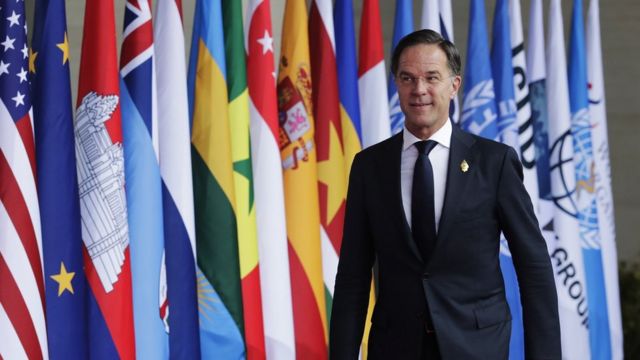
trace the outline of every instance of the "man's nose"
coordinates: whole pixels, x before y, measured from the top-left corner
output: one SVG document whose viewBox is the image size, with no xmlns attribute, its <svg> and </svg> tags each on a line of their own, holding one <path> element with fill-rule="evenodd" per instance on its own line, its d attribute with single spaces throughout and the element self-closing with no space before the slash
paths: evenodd
<svg viewBox="0 0 640 360">
<path fill-rule="evenodd" d="M 425 79 L 421 78 L 416 78 L 416 80 L 413 86 L 413 92 L 417 94 L 422 94 L 426 93 L 429 88 L 429 85 Z"/>
</svg>

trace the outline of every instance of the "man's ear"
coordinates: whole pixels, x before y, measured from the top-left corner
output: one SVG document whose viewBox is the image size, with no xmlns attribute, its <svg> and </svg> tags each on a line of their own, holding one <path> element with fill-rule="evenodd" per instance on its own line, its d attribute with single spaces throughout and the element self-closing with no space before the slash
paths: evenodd
<svg viewBox="0 0 640 360">
<path fill-rule="evenodd" d="M 462 79 L 460 75 L 457 75 L 453 78 L 452 83 L 452 90 L 450 94 L 450 99 L 454 99 L 457 94 L 460 88 L 462 81 Z"/>
</svg>

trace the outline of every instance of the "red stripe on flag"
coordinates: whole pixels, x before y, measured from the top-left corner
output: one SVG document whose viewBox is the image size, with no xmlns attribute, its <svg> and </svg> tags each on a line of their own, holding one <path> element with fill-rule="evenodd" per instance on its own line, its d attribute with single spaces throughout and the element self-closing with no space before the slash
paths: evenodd
<svg viewBox="0 0 640 360">
<path fill-rule="evenodd" d="M 260 279 L 259 266 L 257 266 L 250 272 L 241 281 L 243 300 L 245 328 L 245 338 L 247 350 L 247 360 L 262 359 L 266 358 L 264 332 L 262 312 L 262 305 L 260 287 Z"/>
<path fill-rule="evenodd" d="M 257 40 L 263 38 L 267 29 L 271 30 L 271 20 L 269 14 L 270 9 L 268 8 L 269 2 L 263 1 L 256 9 L 252 17 L 248 33 L 248 48 L 249 50 L 247 60 L 247 78 L 250 97 L 256 108 L 270 129 L 275 139 L 279 138 L 277 111 L 276 88 L 274 74 L 274 56 L 272 51 L 263 52 L 263 47 Z M 273 36 L 272 32 L 269 36 Z"/>
<path fill-rule="evenodd" d="M 360 36 L 359 57 L 358 77 L 360 77 L 370 69 L 384 59 L 384 53 L 382 41 L 381 20 L 379 10 L 378 0 L 364 0 L 362 15 Z"/>
<path fill-rule="evenodd" d="M 117 53 L 115 37 L 114 8 L 114 1 L 86 1 L 81 60 L 80 66 L 77 107 L 81 104 L 82 100 L 89 92 L 94 91 L 101 95 L 119 95 L 119 80 L 117 62 Z M 109 119 L 104 124 L 113 143 L 122 143 L 122 138 L 120 104 L 119 103 Z"/>
<path fill-rule="evenodd" d="M 346 206 L 346 202 L 343 200 L 332 219 L 327 219 L 327 212 L 329 197 L 329 189 L 327 185 L 319 181 L 318 183 L 321 222 L 336 253 L 339 254 L 343 235 L 344 219 Z"/>
<path fill-rule="evenodd" d="M 177 9 L 179 13 L 181 21 L 183 21 L 183 17 L 182 2 L 181 0 L 174 0 L 177 7 Z"/>
<path fill-rule="evenodd" d="M 28 310 L 27 306 L 14 278 L 11 273 L 9 268 L 5 261 L 4 257 L 0 254 L 0 302 L 4 308 L 11 323 L 16 332 L 21 344 L 24 349 L 28 359 L 44 359 L 31 315 Z"/>
<path fill-rule="evenodd" d="M 18 132 L 21 138 L 27 153 L 33 174 L 35 180 L 36 177 L 36 163 L 35 154 L 34 135 L 30 117 L 28 112 L 24 117 L 18 120 L 15 124 Z"/>
<path fill-rule="evenodd" d="M 87 251 L 86 247 L 83 247 L 83 255 L 85 267 L 85 273 L 88 281 L 110 333 L 120 358 L 126 360 L 135 359 L 135 340 L 133 322 L 133 307 L 131 297 L 127 294 L 131 294 L 131 281 L 130 260 L 129 247 L 124 252 L 125 259 L 117 281 L 113 285 L 113 290 L 108 293 L 105 292 L 93 263 Z"/>
<path fill-rule="evenodd" d="M 120 63 L 122 67 L 126 65 L 137 56 L 138 56 L 153 45 L 153 33 L 152 22 L 148 21 L 136 29 L 124 38 L 121 49 L 122 49 Z"/>
<path fill-rule="evenodd" d="M 289 242 L 288 249 L 290 264 L 293 309 L 296 350 L 296 357 L 299 359 L 327 359 L 327 348 L 326 341 L 318 304 L 315 297 L 310 283 L 308 277 L 305 272 L 300 259 Z"/>
<path fill-rule="evenodd" d="M 35 233 L 27 205 L 15 177 L 5 156 L 4 152 L 0 151 L 0 201 L 2 201 L 19 237 L 27 255 L 31 269 L 37 285 L 41 302 L 44 309 L 44 285 L 40 255 Z"/>
<path fill-rule="evenodd" d="M 317 79 L 312 83 L 313 87 L 312 95 L 314 107 L 315 129 L 315 140 L 318 145 L 317 152 L 317 162 L 328 160 L 330 156 L 330 123 L 333 125 L 338 134 L 338 141 L 343 152 L 342 135 L 342 129 L 340 118 L 336 60 L 329 37 L 315 1 L 312 3 L 309 24 L 309 38 L 310 46 L 312 79 Z"/>
</svg>

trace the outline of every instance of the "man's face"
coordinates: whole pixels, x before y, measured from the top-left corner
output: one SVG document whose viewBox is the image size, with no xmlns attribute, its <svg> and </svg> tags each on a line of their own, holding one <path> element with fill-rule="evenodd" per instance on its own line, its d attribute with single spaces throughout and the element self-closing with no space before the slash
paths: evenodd
<svg viewBox="0 0 640 360">
<path fill-rule="evenodd" d="M 401 109 L 405 115 L 405 125 L 410 132 L 419 138 L 426 139 L 444 125 L 448 118 L 450 101 L 456 94 L 460 86 L 461 77 L 452 75 L 448 66 L 445 52 L 434 44 L 420 44 L 404 49 L 398 61 L 398 68 L 395 80 L 398 91 Z"/>
</svg>

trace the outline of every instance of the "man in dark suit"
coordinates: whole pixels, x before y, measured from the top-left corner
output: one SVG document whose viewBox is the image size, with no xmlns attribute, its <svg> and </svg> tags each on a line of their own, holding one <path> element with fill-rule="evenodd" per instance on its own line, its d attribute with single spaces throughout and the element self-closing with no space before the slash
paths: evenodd
<svg viewBox="0 0 640 360">
<path fill-rule="evenodd" d="M 403 38 L 394 51 L 391 68 L 394 75 L 405 120 L 405 129 L 399 134 L 360 152 L 354 160 L 350 176 L 343 241 L 336 280 L 330 330 L 330 358 L 335 359 L 356 359 L 362 339 L 373 263 L 377 261 L 377 295 L 368 347 L 369 359 L 504 359 L 508 357 L 511 322 L 499 260 L 500 233 L 504 233 L 508 241 L 519 282 L 524 322 L 526 359 L 560 359 L 560 333 L 555 284 L 547 249 L 538 227 L 530 199 L 522 183 L 522 167 L 514 150 L 508 146 L 463 132 L 448 119 L 450 100 L 454 98 L 461 85 L 459 53 L 453 44 L 431 30 L 420 30 Z"/>
</svg>

